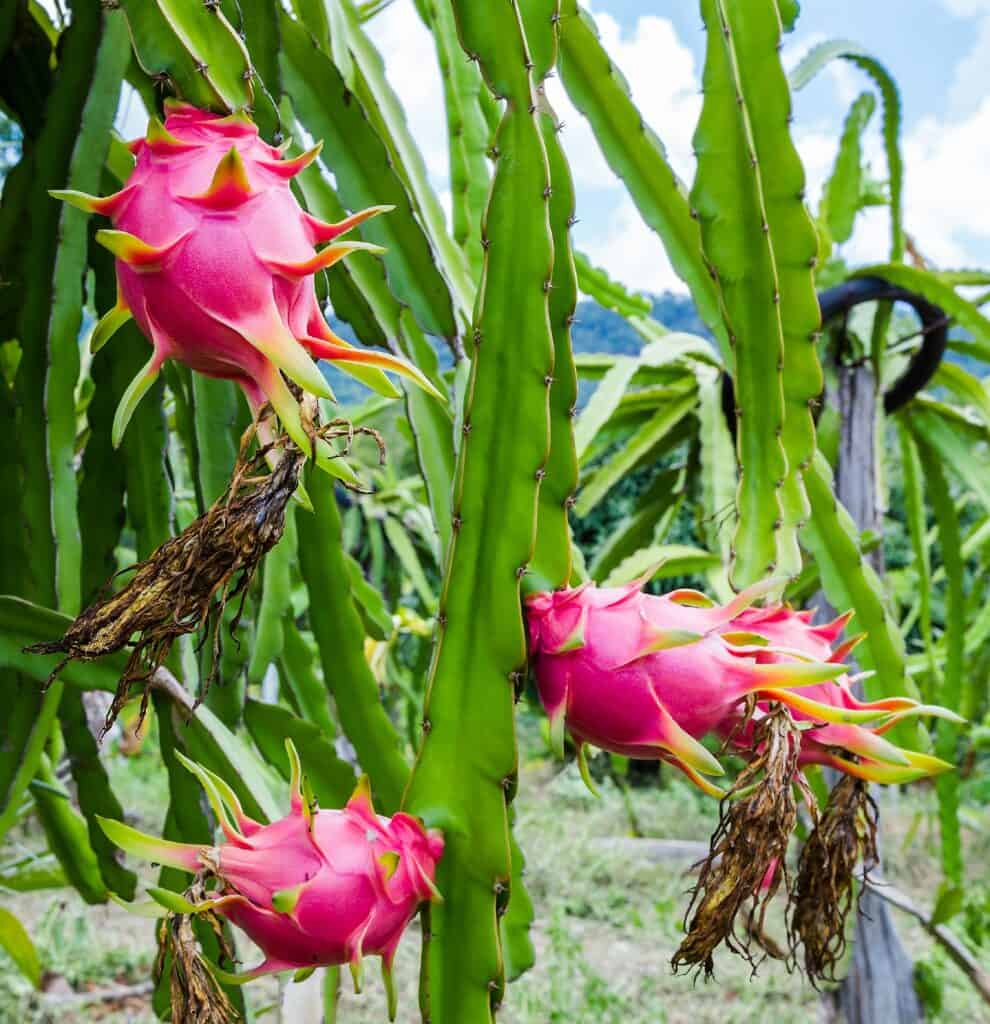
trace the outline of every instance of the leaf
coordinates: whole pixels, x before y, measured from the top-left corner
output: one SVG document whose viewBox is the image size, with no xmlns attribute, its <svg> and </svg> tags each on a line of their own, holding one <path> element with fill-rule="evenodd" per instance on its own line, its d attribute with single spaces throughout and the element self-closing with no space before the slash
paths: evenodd
<svg viewBox="0 0 990 1024">
<path fill-rule="evenodd" d="M 926 701 L 935 702 L 934 689 L 939 683 L 939 671 L 935 653 L 931 611 L 932 579 L 930 549 L 927 536 L 926 509 L 924 501 L 922 469 L 917 448 L 902 416 L 897 424 L 901 448 L 901 460 L 905 499 L 905 513 L 914 556 L 914 567 L 919 581 L 919 624 L 929 661 L 932 677 L 930 687 L 924 693 Z"/>
<path fill-rule="evenodd" d="M 906 675 L 902 637 L 885 604 L 882 585 L 861 551 L 859 533 L 848 512 L 835 498 L 832 471 L 819 451 L 805 475 L 812 508 L 812 518 L 802 531 L 802 539 L 818 566 L 824 591 L 833 607 L 855 610 L 856 629 L 866 632 L 867 637 L 857 650 L 857 656 L 864 669 L 876 671 L 876 675 L 864 681 L 867 698 L 873 700 L 891 696 L 917 696 L 917 690 Z"/>
<path fill-rule="evenodd" d="M 646 223 L 657 233 L 676 273 L 687 285 L 703 321 L 715 335 L 726 363 L 731 362 L 731 352 L 720 313 L 717 292 L 702 255 L 700 235 L 683 186 L 669 165 L 664 148 L 633 103 L 625 80 L 601 44 L 592 18 L 573 0 L 563 0 L 560 11 L 560 76 L 572 102 L 588 120 L 603 153 L 613 171 L 625 182 L 632 200 Z"/>
<path fill-rule="evenodd" d="M 248 678 L 251 683 L 260 683 L 270 665 L 281 657 L 285 642 L 285 622 L 293 620 L 291 599 L 292 583 L 292 570 L 297 561 L 297 543 L 294 508 L 290 507 L 286 509 L 284 533 L 276 546 L 266 555 L 263 568 L 262 595 L 257 611 L 254 638 L 248 669 Z"/>
<path fill-rule="evenodd" d="M 465 256 L 448 232 L 444 212 L 437 195 L 430 183 L 423 156 L 409 129 L 400 99 L 392 89 L 385 72 L 385 63 L 363 28 L 352 0 L 338 0 L 346 27 L 347 39 L 357 70 L 355 91 L 377 127 L 379 135 L 388 147 L 393 160 L 402 173 L 417 216 L 425 226 L 438 257 L 438 266 L 450 286 L 451 294 L 462 317 L 466 319 L 472 309 L 475 289 Z"/>
<path fill-rule="evenodd" d="M 911 428 L 915 435 L 923 437 L 926 444 L 937 452 L 941 463 L 977 495 L 985 509 L 990 509 L 990 459 L 986 451 L 974 446 L 962 425 L 932 408 L 924 408 L 916 401 L 909 406 Z"/>
<path fill-rule="evenodd" d="M 698 409 L 700 452 L 701 510 L 705 539 L 709 548 L 720 552 L 723 562 L 727 567 L 731 560 L 731 520 L 735 513 L 735 496 L 737 484 L 735 453 L 722 406 L 722 375 L 712 372 L 704 373 L 699 371 L 698 398 Z"/>
<path fill-rule="evenodd" d="M 902 217 L 903 161 L 900 150 L 901 102 L 896 84 L 885 67 L 857 43 L 846 40 L 830 40 L 813 47 L 790 74 L 791 87 L 796 91 L 801 89 L 833 59 L 845 59 L 857 66 L 873 80 L 880 92 L 883 100 L 883 134 L 888 169 L 891 218 L 891 238 L 890 263 L 898 263 L 904 256 L 905 240 Z"/>
<path fill-rule="evenodd" d="M 605 270 L 592 264 L 588 257 L 580 253 L 574 255 L 580 289 L 601 305 L 627 318 L 639 316 L 649 317 L 652 312 L 652 303 L 644 294 L 631 292 L 618 282 L 612 279 Z"/>
<path fill-rule="evenodd" d="M 965 404 L 969 404 L 990 427 L 990 394 L 980 379 L 953 362 L 941 361 L 933 379 L 933 384 L 943 386 L 956 395 Z"/>
<path fill-rule="evenodd" d="M 924 471 L 928 497 L 935 515 L 947 584 L 944 640 L 946 648 L 942 684 L 934 696 L 938 703 L 957 712 L 963 703 L 964 678 L 965 606 L 964 580 L 965 568 L 962 557 L 958 518 L 938 454 L 926 444 L 923 434 L 915 433 L 914 437 Z M 964 869 L 959 815 L 960 779 L 955 771 L 941 773 L 935 781 L 939 807 L 942 870 L 946 881 L 955 886 L 963 885 Z M 936 727 L 935 755 L 951 764 L 956 760 L 959 726 L 942 718 Z"/>
<path fill-rule="evenodd" d="M 617 357 L 610 369 L 607 370 L 578 419 L 575 431 L 575 443 L 579 459 L 586 454 L 595 437 L 617 408 L 639 366 L 638 360 L 628 357 Z"/>
<path fill-rule="evenodd" d="M 91 845 L 86 822 L 73 806 L 69 795 L 58 782 L 47 755 L 43 753 L 39 760 L 36 776 L 29 786 L 35 801 L 35 810 L 46 836 L 48 847 L 58 860 L 68 880 L 87 904 L 105 903 L 108 898 L 108 890 L 103 880 L 98 859 Z"/>
<path fill-rule="evenodd" d="M 304 29 L 284 13 L 281 22 L 283 43 L 282 58 L 286 90 L 297 113 L 311 135 L 324 140 L 323 159 L 334 174 L 342 200 L 352 211 L 379 204 L 392 204 L 397 208 L 364 224 L 361 236 L 387 249 L 383 258 L 395 296 L 410 305 L 423 328 L 430 333 L 450 338 L 457 334 L 449 290 L 437 267 L 430 241 L 415 219 L 405 184 L 390 163 L 387 149 L 370 124 L 358 98 L 350 93 L 330 60 L 312 44 Z"/>
<path fill-rule="evenodd" d="M 75 460 L 77 428 L 75 394 L 80 371 L 78 338 L 82 317 L 84 271 L 87 255 L 87 214 L 63 202 L 60 208 L 50 310 L 47 321 L 48 370 L 46 379 L 44 412 L 47 425 L 48 466 L 51 485 L 51 519 L 56 546 L 55 583 L 59 607 L 73 615 L 80 610 L 81 557 Z M 125 27 L 120 20 L 105 14 L 104 25 L 96 24 L 98 47 L 92 67 L 78 84 L 88 91 L 64 187 L 88 193 L 97 191 L 127 59 Z"/>
<path fill-rule="evenodd" d="M 976 340 L 990 343 L 990 322 L 975 305 L 957 294 L 951 286 L 945 283 L 933 272 L 903 265 L 883 264 L 860 268 L 854 273 L 853 277 L 879 277 L 894 285 L 920 295 L 941 308 L 962 327 L 971 332 Z"/>
<path fill-rule="evenodd" d="M 5 285 L 0 311 L 0 337 L 19 340 L 20 356 L 12 391 L 3 387 L 2 409 L 8 449 L 3 456 L 2 483 L 9 503 L 10 539 L 3 544 L 0 588 L 49 605 L 59 603 L 69 612 L 77 611 L 80 599 L 81 559 L 76 498 L 76 446 L 75 389 L 78 378 L 78 330 L 86 252 L 86 215 L 51 200 L 47 189 L 64 187 L 66 180 L 98 186 L 104 146 L 120 84 L 120 34 L 107 24 L 112 17 L 95 6 L 77 11 L 60 42 L 60 62 L 47 92 L 33 101 L 44 110 L 43 124 L 5 186 L 0 241 L 0 275 Z M 43 695 L 31 682 L 5 673 L 1 684 L 8 700 L 8 724 L 0 751 L 0 836 L 11 823 L 38 763 L 61 698 L 62 684 L 57 682 Z M 9 70 L 19 72 L 16 59 Z M 32 230 L 23 230 L 27 218 Z"/>
<path fill-rule="evenodd" d="M 250 67 L 253 71 L 252 87 L 253 91 L 252 117 L 257 122 L 262 136 L 278 144 L 283 140 L 275 134 L 281 132 L 279 105 L 282 94 L 282 84 L 279 64 L 280 36 L 278 19 L 279 5 L 266 0 L 223 0 L 221 9 L 248 51 Z"/>
<path fill-rule="evenodd" d="M 640 495 L 632 512 L 616 525 L 601 545 L 587 570 L 592 579 L 602 582 L 620 562 L 651 543 L 661 543 L 668 531 L 672 520 L 684 499 L 685 470 L 683 466 L 677 466 L 659 473 L 649 488 Z"/>
<path fill-rule="evenodd" d="M 641 549 L 618 564 L 603 583 L 607 587 L 620 586 L 641 578 L 652 569 L 657 568 L 648 579 L 662 579 L 677 576 L 700 575 L 721 565 L 721 557 L 696 546 L 676 544 L 658 544 Z"/>
<path fill-rule="evenodd" d="M 436 644 L 423 715 L 427 725 L 406 797 L 405 809 L 444 829 L 446 846 L 436 880 L 445 902 L 430 906 L 428 927 L 431 937 L 424 949 L 424 992 L 433 1019 L 472 1024 L 491 1021 L 493 1004 L 502 1001 L 506 962 L 496 917 L 497 889 L 511 883 L 512 863 L 507 805 L 517 767 L 513 715 L 514 679 L 525 670 L 526 655 L 519 586 L 534 551 L 540 468 L 545 465 L 550 445 L 548 377 L 552 377 L 553 345 L 546 287 L 553 271 L 553 247 L 548 213 L 549 167 L 536 112 L 536 96 L 528 64 L 538 65 L 553 48 L 550 9 L 533 38 L 526 39 L 515 6 L 454 0 L 460 40 L 467 54 L 476 54 L 489 89 L 507 101 L 496 139 L 494 174 L 483 230 L 489 241 L 473 323 L 473 345 L 453 487 L 453 533 L 440 596 Z"/>
<path fill-rule="evenodd" d="M 34 988 L 40 988 L 41 972 L 41 965 L 38 953 L 23 925 L 11 911 L 0 906 L 0 946 L 11 958 L 15 965 Z"/>
<path fill-rule="evenodd" d="M 9 595 L 0 595 L 0 667 L 13 669 L 23 673 L 41 684 L 46 682 L 51 672 L 61 659 L 56 655 L 38 655 L 24 653 L 24 648 L 32 644 L 56 639 L 61 636 L 72 622 L 70 617 L 17 597 Z M 88 690 L 115 691 L 117 682 L 124 670 L 126 655 L 117 654 L 92 662 L 68 662 L 58 676 L 66 685 Z"/>
<path fill-rule="evenodd" d="M 250 59 L 245 45 L 219 8 L 208 6 L 197 0 L 121 0 L 120 4 L 126 16 L 136 56 L 145 72 L 152 77 L 165 76 L 174 83 L 180 96 L 199 106 L 228 111 L 236 111 L 251 107 L 254 96 Z"/>
<path fill-rule="evenodd" d="M 793 575 L 802 565 L 796 532 L 810 512 L 802 476 L 816 448 L 811 405 L 824 383 L 813 341 L 821 325 L 812 272 L 818 248 L 817 234 L 803 203 L 805 175 L 789 130 L 791 101 L 779 54 L 781 23 L 775 0 L 757 0 L 742 6 L 721 0 L 702 0 L 702 11 L 707 33 L 702 110 L 693 142 L 699 159 L 690 199 L 700 221 L 703 250 L 717 282 L 726 329 L 733 343 L 738 459 L 740 468 L 732 582 L 738 588 L 771 574 Z"/>
<path fill-rule="evenodd" d="M 623 447 L 598 468 L 582 488 L 574 507 L 577 515 L 586 516 L 605 496 L 618 481 L 652 453 L 693 408 L 696 402 L 696 394 L 692 392 L 660 408 L 643 426 L 639 428 Z"/>
<path fill-rule="evenodd" d="M 426 608 L 431 612 L 436 606 L 436 598 L 427 580 L 415 548 L 404 526 L 394 516 L 385 516 L 383 523 L 384 532 L 393 551 L 399 559 L 406 577 L 411 583 Z"/>
<path fill-rule="evenodd" d="M 264 822 L 272 822 L 284 816 L 284 810 L 278 797 L 271 787 L 266 770 L 267 766 L 243 739 L 234 733 L 205 705 L 200 705 L 189 719 L 182 732 L 182 741 L 192 759 L 220 776 L 233 788 L 249 815 Z"/>
<path fill-rule="evenodd" d="M 14 892 L 31 892 L 49 889 L 58 889 L 66 887 L 68 883 L 64 872 L 55 857 L 49 851 L 42 854 L 26 856 L 15 862 L 6 864 L 0 869 L 0 888 Z"/>
<path fill-rule="evenodd" d="M 578 399 L 578 386 L 572 346 L 571 328 L 578 299 L 578 283 L 570 235 L 575 209 L 574 185 L 559 138 L 556 118 L 548 107 L 540 111 L 540 124 L 550 172 L 551 190 L 549 212 L 554 254 L 548 309 L 554 346 L 553 371 L 550 386 L 550 449 L 538 495 L 536 547 L 532 559 L 532 582 L 553 590 L 570 582 L 573 568 L 569 512 L 578 484 L 578 461 L 574 420 Z M 540 16 L 539 5 L 523 7 L 524 14 Z"/>
<path fill-rule="evenodd" d="M 159 732 L 161 756 L 168 772 L 169 788 L 169 803 L 162 834 L 166 840 L 211 846 L 214 840 L 213 827 L 204 810 L 206 804 L 200 783 L 177 758 L 178 730 L 182 729 L 181 738 L 188 738 L 189 734 L 163 694 L 154 691 L 152 696 Z M 216 964 L 220 958 L 220 947 L 217 936 L 208 922 L 197 922 L 193 926 L 203 953 L 210 962 Z M 168 973 L 166 969 L 153 998 L 153 1007 L 159 1019 L 170 1019 Z M 186 888 L 188 876 L 180 870 L 165 866 L 159 874 L 159 887 L 175 891 Z M 225 986 L 224 990 L 242 1017 L 245 1009 L 243 995 L 238 988 Z M 228 926 L 225 931 L 226 940 L 232 939 Z"/>
<path fill-rule="evenodd" d="M 932 928 L 943 925 L 949 921 L 963 910 L 965 895 L 965 891 L 962 886 L 944 882 L 939 888 L 934 909 L 929 923 Z"/>
<path fill-rule="evenodd" d="M 845 122 L 836 159 L 830 176 L 825 186 L 822 202 L 822 211 L 834 243 L 842 243 L 848 240 L 852 234 L 855 217 L 861 206 L 863 167 L 862 137 L 875 109 L 876 102 L 873 93 L 865 92 L 858 96 L 851 106 Z"/>
<path fill-rule="evenodd" d="M 417 0 L 417 9 L 432 33 L 443 81 L 447 120 L 454 238 L 465 254 L 475 282 L 480 276 L 483 254 L 481 238 L 481 224 L 490 182 L 487 154 L 491 140 L 483 103 L 488 93 L 476 64 L 465 59 L 459 44 L 452 9 L 444 0 Z"/>
<path fill-rule="evenodd" d="M 351 592 L 362 620 L 367 635 L 378 641 L 385 641 L 393 635 L 395 628 L 391 614 L 380 592 L 365 579 L 361 566 L 353 557 L 345 553 L 344 559 L 351 586 Z"/>
<path fill-rule="evenodd" d="M 354 598 L 341 542 L 341 523 L 331 480 L 323 473 L 308 473 L 305 483 L 315 510 L 312 514 L 298 516 L 300 572 L 310 591 L 309 620 L 319 651 L 325 685 L 335 701 L 342 729 L 354 746 L 363 769 L 370 776 L 379 805 L 387 814 L 397 809 L 408 777 L 408 769 L 402 755 L 399 736 L 381 704 L 377 682 L 364 656 L 364 633 Z"/>
<path fill-rule="evenodd" d="M 332 741 L 323 735 L 317 726 L 298 718 L 279 706 L 249 699 L 245 705 L 244 716 L 245 724 L 264 760 L 275 768 L 286 782 L 290 781 L 291 773 L 289 761 L 285 748 L 285 738 L 291 739 L 297 748 L 304 772 L 320 805 L 326 808 L 341 807 L 346 803 L 355 787 L 356 779 L 353 768 L 338 758 Z"/>
<path fill-rule="evenodd" d="M 226 490 L 232 469 L 237 459 L 241 421 L 244 410 L 239 395 L 239 390 L 231 381 L 219 380 L 194 372 L 190 375 L 195 435 L 195 469 L 200 500 L 200 512 L 204 512 Z"/>
<path fill-rule="evenodd" d="M 286 622 L 283 651 L 279 666 L 281 683 L 291 703 L 302 718 L 316 726 L 324 737 L 330 739 L 338 733 L 330 713 L 327 690 L 317 671 L 317 653 L 311 634 L 303 635 L 294 622 Z"/>
<path fill-rule="evenodd" d="M 443 552 L 450 543 L 450 493 L 453 470 L 453 427 L 451 410 L 410 382 L 403 382 L 408 417 L 416 444 L 416 454 L 427 488 L 432 512 Z M 441 392 L 445 392 L 445 384 L 439 374 L 437 355 L 409 309 L 404 309 L 390 293 L 381 264 L 376 261 L 354 261 L 349 268 L 354 287 L 368 305 L 383 338 L 413 360 Z M 344 208 L 315 164 L 298 177 L 310 211 L 325 220 L 338 220 L 344 213 Z M 342 263 L 332 270 L 331 275 L 344 268 Z"/>
</svg>

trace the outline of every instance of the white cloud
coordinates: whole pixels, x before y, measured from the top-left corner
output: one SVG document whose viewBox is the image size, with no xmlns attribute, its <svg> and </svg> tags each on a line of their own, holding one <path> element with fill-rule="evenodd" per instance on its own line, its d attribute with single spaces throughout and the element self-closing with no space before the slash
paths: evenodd
<svg viewBox="0 0 990 1024">
<path fill-rule="evenodd" d="M 942 6 L 951 14 L 958 17 L 972 17 L 983 13 L 990 12 L 990 0 L 942 0 Z"/>
<path fill-rule="evenodd" d="M 625 30 L 612 15 L 600 13 L 595 18 L 603 46 L 627 80 L 633 99 L 645 120 L 665 144 L 671 164 L 680 176 L 687 179 L 693 172 L 694 162 L 691 139 L 701 106 L 700 79 L 693 54 L 680 40 L 670 19 L 651 15 L 640 16 L 630 30 Z M 548 82 L 548 96 L 559 117 L 566 122 L 563 140 L 578 187 L 619 187 L 617 180 L 608 167 L 585 119 L 573 108 L 558 78 Z"/>
<path fill-rule="evenodd" d="M 580 224 L 576 230 L 576 244 L 588 252 L 595 263 L 605 268 L 611 276 L 633 289 L 653 292 L 672 291 L 684 293 L 687 288 L 677 276 L 657 235 L 645 224 L 628 195 L 622 192 L 617 204 L 609 218 L 610 230 L 605 236 L 584 237 Z"/>
<path fill-rule="evenodd" d="M 970 114 L 946 119 L 930 115 L 921 119 L 902 137 L 902 152 L 905 166 L 903 203 L 905 227 L 925 257 L 941 267 L 961 267 L 986 261 L 990 252 L 990 220 L 983 215 L 987 208 L 985 169 L 990 163 L 990 97 L 985 97 Z M 887 258 L 890 238 L 889 211 L 884 206 L 863 211 L 857 219 L 855 233 L 843 252 L 851 264 L 882 262 Z M 830 172 L 838 145 L 837 134 L 824 130 L 798 132 L 797 142 L 808 176 L 808 193 L 812 208 L 816 208 L 824 182 Z M 878 112 L 864 140 L 864 156 L 879 177 L 887 174 Z"/>
<path fill-rule="evenodd" d="M 929 116 L 922 119 L 904 142 L 906 226 L 924 254 L 942 266 L 959 266 L 974 261 L 973 251 L 977 246 L 984 254 L 990 241 L 990 221 L 987 217 L 986 167 L 990 164 L 990 97 L 986 97 L 969 116 L 951 121 Z"/>
</svg>

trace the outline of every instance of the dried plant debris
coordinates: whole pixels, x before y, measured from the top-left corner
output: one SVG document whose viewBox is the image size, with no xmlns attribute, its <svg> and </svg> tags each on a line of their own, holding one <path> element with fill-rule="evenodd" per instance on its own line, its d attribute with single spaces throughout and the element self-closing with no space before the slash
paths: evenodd
<svg viewBox="0 0 990 1024">
<path fill-rule="evenodd" d="M 754 726 L 751 759 L 721 803 L 719 824 L 712 836 L 709 855 L 702 865 L 685 917 L 686 935 L 671 961 L 675 972 L 682 967 L 703 969 L 706 979 L 713 977 L 713 951 L 722 943 L 746 958 L 755 969 L 758 963 L 753 952 L 754 939 L 764 953 L 780 952 L 772 941 L 765 940 L 765 914 L 770 901 L 787 878 L 785 855 L 798 816 L 794 788 L 801 783 L 798 769 L 799 731 L 786 708 L 775 704 Z M 748 911 L 736 922 L 744 907 Z"/>
<path fill-rule="evenodd" d="M 50 676 L 49 683 L 69 660 L 94 660 L 130 647 L 131 652 L 106 717 L 104 735 L 129 697 L 132 684 L 143 684 L 142 719 L 149 700 L 149 680 L 166 659 L 177 637 L 203 630 L 202 642 L 213 641 L 213 669 L 200 688 L 202 701 L 218 670 L 224 612 L 229 601 L 240 598 L 241 604 L 228 629 L 234 637 L 247 589 L 264 556 L 277 544 L 284 530 L 286 507 L 298 487 L 306 456 L 285 434 L 274 435 L 265 410 L 243 436 L 236 465 L 226 492 L 204 513 L 177 536 L 166 541 L 149 558 L 126 570 L 134 575 L 118 592 L 99 598 L 78 616 L 60 640 L 27 647 L 30 653 L 66 655 Z M 384 449 L 379 435 L 368 428 L 354 428 L 347 421 L 335 420 L 323 426 L 311 423 L 312 436 L 340 442 L 345 455 L 356 434 L 371 434 L 383 459 Z M 273 464 L 271 472 L 265 471 L 266 462 Z"/>
<path fill-rule="evenodd" d="M 853 872 L 862 859 L 864 874 L 878 864 L 877 834 L 878 811 L 864 781 L 845 775 L 833 788 L 824 812 L 801 850 L 796 881 L 790 896 L 791 954 L 794 964 L 798 963 L 798 945 L 803 946 L 803 966 L 813 985 L 822 980 L 836 981 L 835 971 L 846 950 L 846 926 L 849 913 L 858 902 Z"/>
<path fill-rule="evenodd" d="M 154 970 L 156 984 L 164 976 L 168 976 L 172 1023 L 177 1024 L 234 1024 L 242 1019 L 207 964 L 195 935 L 192 915 L 168 911 L 159 929 L 159 951 Z M 221 964 L 234 965 L 234 955 L 225 935 L 221 918 L 211 911 L 199 911 L 195 917 L 211 929 L 218 940 Z M 198 876 L 184 897 L 196 905 L 214 894 L 206 891 L 205 876 Z"/>
</svg>

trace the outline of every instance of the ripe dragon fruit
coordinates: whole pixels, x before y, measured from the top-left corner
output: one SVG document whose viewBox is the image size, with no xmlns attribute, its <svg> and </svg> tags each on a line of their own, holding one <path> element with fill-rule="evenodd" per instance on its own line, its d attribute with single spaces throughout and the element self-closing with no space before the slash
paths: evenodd
<svg viewBox="0 0 990 1024">
<path fill-rule="evenodd" d="M 433 879 L 445 845 L 439 833 L 425 829 L 420 820 L 400 812 L 389 818 L 374 813 L 367 778 L 363 778 L 346 806 L 340 810 L 317 810 L 305 792 L 298 756 L 290 740 L 285 741 L 293 770 L 290 814 L 265 827 L 247 816 L 229 785 L 206 769 L 178 755 L 203 785 L 227 841 L 214 847 L 171 842 L 145 835 L 119 822 L 100 818 L 101 826 L 114 844 L 132 854 L 193 873 L 213 875 L 221 885 L 215 897 L 188 906 L 188 912 L 218 912 L 244 931 L 266 955 L 262 965 L 236 977 L 215 969 L 219 980 L 240 982 L 281 970 L 308 970 L 320 966 L 350 963 L 357 986 L 362 956 L 380 955 L 394 1017 L 394 991 L 391 981 L 391 967 L 401 936 L 420 903 L 440 898 Z M 160 890 L 150 890 L 155 899 L 170 910 L 182 905 L 182 898 Z"/>
<path fill-rule="evenodd" d="M 925 714 L 962 722 L 958 715 L 938 706 L 920 704 L 908 698 L 896 697 L 867 702 L 858 699 L 852 691 L 854 677 L 844 674 L 836 679 L 812 685 L 790 695 L 789 708 L 795 721 L 824 723 L 802 731 L 799 764 L 824 764 L 864 780 L 889 784 L 905 784 L 952 767 L 940 759 L 920 752 L 900 749 L 882 736 L 904 718 Z M 828 624 L 814 626 L 812 610 L 796 611 L 781 604 L 760 608 L 747 608 L 733 620 L 734 639 L 762 665 L 799 656 L 840 664 L 865 636 L 857 635 L 833 647 L 853 615 L 847 612 Z M 738 727 L 738 721 L 729 721 L 720 726 L 721 733 L 745 748 L 753 725 Z M 850 716 L 846 721 L 837 721 L 822 713 L 823 705 Z"/>
<path fill-rule="evenodd" d="M 243 114 L 215 115 L 181 102 L 167 101 L 165 125 L 152 118 L 146 138 L 131 143 L 137 165 L 122 190 L 103 199 L 72 191 L 53 191 L 52 196 L 110 218 L 115 228 L 97 232 L 96 239 L 115 255 L 119 295 L 116 304 L 99 322 L 90 342 L 94 353 L 132 316 L 152 344 L 153 354 L 122 397 L 113 426 L 113 443 L 117 445 L 138 402 L 154 382 L 167 358 L 177 360 L 209 376 L 237 381 L 255 412 L 268 400 L 294 442 L 306 452 L 314 446 L 282 372 L 307 392 L 330 399 L 333 394 L 313 359 L 330 359 L 375 389 L 393 397 L 398 395 L 380 368 L 406 374 L 429 391 L 436 391 L 420 370 L 391 354 L 352 347 L 332 332 L 319 309 L 313 276 L 354 251 L 382 252 L 378 246 L 336 239 L 367 219 L 391 208 L 378 206 L 358 212 L 339 223 L 325 223 L 302 210 L 290 188 L 290 180 L 317 157 L 321 144 L 295 159 L 283 159 L 281 150 L 263 142 L 254 124 Z M 339 475 L 333 448 L 324 440 L 315 440 L 315 455 L 322 468 Z"/>
<path fill-rule="evenodd" d="M 809 733 L 805 762 L 822 761 L 877 782 L 904 781 L 948 768 L 938 759 L 899 750 L 879 735 L 909 713 L 946 713 L 906 699 L 862 703 L 852 696 L 842 659 L 849 645 L 833 651 L 831 644 L 846 623 L 844 618 L 826 627 L 812 627 L 806 613 L 750 608 L 754 601 L 780 584 L 773 580 L 749 588 L 723 607 L 696 591 L 680 590 L 659 597 L 642 593 L 641 581 L 614 589 L 589 585 L 532 595 L 526 603 L 530 647 L 538 689 L 550 720 L 553 745 L 562 750 L 564 731 L 569 731 L 578 748 L 583 772 L 585 743 L 634 758 L 660 758 L 676 766 L 705 791 L 720 797 L 722 791 L 705 777 L 723 773 L 718 761 L 698 740 L 709 732 L 729 733 L 738 726 L 747 699 L 780 702 L 796 717 L 828 724 Z M 835 750 L 852 752 L 860 758 L 844 759 Z M 870 730 L 856 723 L 874 723 Z"/>
</svg>

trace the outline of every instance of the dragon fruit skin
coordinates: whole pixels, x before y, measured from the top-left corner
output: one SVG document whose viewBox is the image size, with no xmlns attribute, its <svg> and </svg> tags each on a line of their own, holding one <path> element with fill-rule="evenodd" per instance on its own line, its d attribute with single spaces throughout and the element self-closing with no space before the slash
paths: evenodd
<svg viewBox="0 0 990 1024">
<path fill-rule="evenodd" d="M 356 971 L 365 955 L 380 955 L 387 978 L 402 934 L 421 902 L 439 897 L 433 879 L 445 845 L 438 832 L 426 830 L 419 820 L 401 812 L 389 818 L 375 814 L 366 778 L 362 779 L 347 805 L 341 810 L 313 810 L 303 797 L 295 750 L 290 748 L 294 777 L 290 814 L 265 827 L 246 816 L 230 789 L 200 766 L 182 759 L 205 786 L 227 840 L 216 848 L 156 840 L 117 822 L 99 819 L 104 830 L 114 843 L 135 855 L 195 873 L 206 869 L 217 877 L 223 888 L 199 909 L 214 909 L 244 931 L 266 955 L 262 965 L 235 978 L 239 982 L 277 971 L 349 963 Z"/>
<path fill-rule="evenodd" d="M 802 733 L 801 763 L 826 763 L 863 778 L 884 782 L 909 781 L 950 767 L 935 757 L 898 749 L 881 735 L 908 714 L 951 714 L 902 697 L 868 703 L 856 699 L 842 659 L 856 641 L 832 648 L 849 616 L 824 626 L 813 627 L 810 614 L 775 605 L 763 610 L 749 605 L 780 582 L 770 581 L 747 590 L 722 607 L 695 591 L 679 590 L 659 597 L 642 593 L 640 581 L 617 589 L 589 585 L 532 595 L 526 604 L 531 656 L 540 697 L 551 722 L 551 735 L 559 750 L 565 728 L 580 748 L 586 743 L 630 757 L 659 758 L 674 764 L 706 791 L 719 796 L 722 792 L 703 776 L 721 773 L 717 760 L 697 740 L 714 731 L 744 749 L 752 729 L 741 725 L 747 697 L 786 704 L 796 720 L 823 723 Z"/>
<path fill-rule="evenodd" d="M 802 732 L 800 763 L 830 766 L 864 780 L 885 783 L 906 783 L 947 770 L 952 766 L 937 758 L 920 752 L 900 749 L 882 736 L 901 720 L 923 714 L 962 721 L 958 716 L 939 706 L 921 704 L 909 698 L 893 697 L 870 702 L 860 700 L 852 691 L 852 678 L 845 673 L 837 679 L 809 686 L 792 695 L 791 714 L 799 722 L 822 722 L 821 708 L 824 704 L 858 718 L 860 722 L 828 722 Z M 750 648 L 759 662 L 768 663 L 779 660 L 789 652 L 839 664 L 864 637 L 859 634 L 835 646 L 851 617 L 849 612 L 826 624 L 814 626 L 812 610 L 796 611 L 778 603 L 765 608 L 748 608 L 733 620 L 730 627 L 763 639 L 767 644 L 766 649 Z M 726 736 L 734 735 L 733 742 L 746 743 L 749 730 L 729 720 L 719 730 Z"/>
<path fill-rule="evenodd" d="M 841 666 L 800 661 L 763 664 L 726 641 L 720 633 L 763 589 L 752 588 L 722 608 L 695 591 L 677 591 L 660 597 L 644 594 L 638 582 L 619 588 L 601 588 L 590 585 L 532 595 L 526 605 L 531 654 L 540 697 L 551 722 L 551 735 L 559 749 L 566 728 L 580 749 L 585 742 L 633 758 L 660 758 L 677 766 L 706 791 L 719 796 L 721 791 L 702 776 L 722 774 L 721 765 L 698 740 L 719 727 L 750 694 L 787 701 L 790 688 L 840 676 Z"/>
<path fill-rule="evenodd" d="M 95 352 L 131 315 L 154 348 L 150 359 L 128 389 L 119 406 L 112 436 L 117 445 L 135 406 L 157 377 L 164 360 L 175 359 L 208 376 L 235 380 L 242 386 L 254 411 L 269 400 L 292 439 L 305 450 L 311 449 L 297 404 L 282 377 L 282 371 L 306 392 L 331 399 L 332 393 L 313 359 L 325 358 L 336 362 L 372 387 L 394 397 L 398 394 L 378 368 L 404 373 L 432 392 L 432 385 L 415 367 L 388 353 L 355 348 L 334 335 L 320 311 L 313 276 L 354 250 L 382 251 L 361 242 L 336 242 L 340 235 L 389 207 L 367 208 L 338 224 L 324 223 L 300 209 L 289 182 L 317 156 L 320 146 L 292 160 L 260 139 L 256 126 L 242 114 L 221 116 L 168 100 L 165 126 L 152 119 L 147 136 L 130 144 L 138 161 L 123 190 L 102 199 L 67 190 L 52 194 L 88 211 L 109 216 L 115 229 L 97 232 L 97 239 L 116 256 L 118 303 L 98 324 L 91 341 Z M 324 464 L 334 455 L 325 441 L 317 444 L 317 460 Z M 315 245 L 332 243 L 317 253 Z"/>
</svg>

